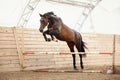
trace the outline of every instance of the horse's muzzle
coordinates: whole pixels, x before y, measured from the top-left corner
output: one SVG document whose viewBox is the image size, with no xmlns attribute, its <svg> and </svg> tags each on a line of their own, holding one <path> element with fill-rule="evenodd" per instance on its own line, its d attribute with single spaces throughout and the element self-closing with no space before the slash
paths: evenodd
<svg viewBox="0 0 120 80">
<path fill-rule="evenodd" d="M 43 32 L 43 30 L 39 29 L 40 32 Z"/>
</svg>

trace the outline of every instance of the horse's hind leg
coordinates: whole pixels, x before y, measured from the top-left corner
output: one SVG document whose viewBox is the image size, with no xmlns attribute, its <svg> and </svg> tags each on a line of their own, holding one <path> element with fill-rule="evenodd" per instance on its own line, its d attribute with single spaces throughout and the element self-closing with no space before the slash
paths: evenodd
<svg viewBox="0 0 120 80">
<path fill-rule="evenodd" d="M 72 42 L 67 42 L 67 44 L 71 52 L 74 52 L 74 43 Z M 74 69 L 77 69 L 76 64 L 76 55 L 74 54 L 72 54 L 73 60 L 73 65 Z"/>
<path fill-rule="evenodd" d="M 78 45 L 76 45 L 76 47 L 79 53 L 80 52 L 84 52 L 84 48 L 82 46 Z M 82 54 L 79 54 L 80 60 L 80 64 L 82 70 L 84 68 L 82 58 Z"/>
<path fill-rule="evenodd" d="M 76 64 L 76 55 L 74 54 L 72 54 L 73 60 L 73 66 L 75 70 L 77 69 Z"/>
<path fill-rule="evenodd" d="M 52 39 L 53 40 L 54 40 L 54 36 L 52 35 L 50 35 Z"/>
<path fill-rule="evenodd" d="M 79 54 L 80 60 L 81 69 L 83 69 L 84 68 L 82 58 L 82 54 Z"/>
</svg>

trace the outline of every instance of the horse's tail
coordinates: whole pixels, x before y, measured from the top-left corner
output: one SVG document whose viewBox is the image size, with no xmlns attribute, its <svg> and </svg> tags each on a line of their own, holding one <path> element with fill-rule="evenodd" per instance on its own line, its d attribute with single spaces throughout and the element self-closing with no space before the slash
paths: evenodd
<svg viewBox="0 0 120 80">
<path fill-rule="evenodd" d="M 77 33 L 76 38 L 77 36 L 77 40 L 76 47 L 77 48 L 79 52 L 85 52 L 85 47 L 87 50 L 87 48 L 84 41 L 83 42 L 82 37 L 80 33 Z"/>
<path fill-rule="evenodd" d="M 82 49 L 83 51 L 81 52 L 85 52 L 85 47 L 87 49 L 86 45 L 84 44 L 86 43 L 81 40 L 81 48 L 84 48 Z"/>
</svg>

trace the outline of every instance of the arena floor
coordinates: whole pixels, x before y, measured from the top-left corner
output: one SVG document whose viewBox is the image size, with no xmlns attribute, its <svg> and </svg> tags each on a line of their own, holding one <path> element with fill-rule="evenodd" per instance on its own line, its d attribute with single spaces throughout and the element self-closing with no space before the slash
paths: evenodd
<svg viewBox="0 0 120 80">
<path fill-rule="evenodd" d="M 98 73 L 78 73 L 80 72 L 76 73 L 60 73 L 56 72 L 58 73 L 52 72 L 37 72 L 29 71 L 25 71 L 23 72 L 4 72 L 0 73 L 0 80 L 120 80 L 120 74 L 112 74 Z"/>
</svg>

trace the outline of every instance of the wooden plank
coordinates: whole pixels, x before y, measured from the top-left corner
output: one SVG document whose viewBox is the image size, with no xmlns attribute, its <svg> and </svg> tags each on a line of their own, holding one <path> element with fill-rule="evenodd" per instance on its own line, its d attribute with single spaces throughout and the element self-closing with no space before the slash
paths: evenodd
<svg viewBox="0 0 120 80">
<path fill-rule="evenodd" d="M 1 36 L 0 41 L 15 41 L 14 37 L 2 37 Z"/>
<path fill-rule="evenodd" d="M 15 45 L 15 41 L 0 41 L 0 45 L 9 45 L 7 44 L 11 45 Z"/>
<path fill-rule="evenodd" d="M 11 64 L 19 64 L 19 60 L 1 60 L 0 63 L 0 65 L 4 65 Z"/>
<path fill-rule="evenodd" d="M 42 33 L 38 30 L 40 29 L 27 28 L 24 28 L 22 29 L 26 32 L 30 32 L 29 33 L 33 32 Z M 21 32 L 20 29 L 21 31 L 22 27 L 18 27 L 20 28 L 16 27 L 17 31 L 17 32 Z"/>
<path fill-rule="evenodd" d="M 87 63 L 84 63 L 84 65 L 89 65 L 98 66 L 102 66 L 107 65 L 112 66 L 112 63 L 104 63 L 100 62 L 96 63 L 91 62 Z"/>
<path fill-rule="evenodd" d="M 26 49 L 25 52 L 31 52 L 29 51 L 34 52 L 36 52 L 34 53 L 42 51 L 43 52 L 49 52 L 60 51 L 59 49 L 54 50 L 56 49 L 38 49 L 40 50 L 36 49 L 35 50 L 37 51 L 35 51 L 32 49 Z"/>
<path fill-rule="evenodd" d="M 43 62 L 45 61 L 41 62 L 37 62 L 31 63 L 27 63 L 24 65 L 25 67 L 38 66 L 45 66 L 54 65 L 54 62 L 51 61 L 47 62 Z"/>
<path fill-rule="evenodd" d="M 27 38 L 32 38 L 30 37 L 35 38 L 39 38 L 37 37 L 43 38 L 43 35 L 42 34 L 38 34 L 32 33 L 26 34 L 23 32 L 24 33 L 24 37 Z M 19 33 L 18 37 L 22 37 L 22 35 L 19 35 L 23 33 Z M 47 36 L 49 36 L 48 34 Z"/>
<path fill-rule="evenodd" d="M 52 68 L 56 68 L 52 65 L 48 65 L 50 66 L 33 66 L 25 67 L 24 70 L 32 70 L 41 69 Z"/>
<path fill-rule="evenodd" d="M 41 48 L 25 48 L 25 52 L 29 51 L 37 53 L 35 52 L 52 52 L 50 51 L 55 52 L 58 51 L 56 52 L 60 51 L 64 51 L 66 50 L 62 50 L 53 48 L 52 49 L 48 48 L 44 48 L 40 47 Z M 68 51 L 67 50 L 67 52 L 68 52 Z"/>
<path fill-rule="evenodd" d="M 56 45 L 57 46 L 53 46 L 51 45 L 52 46 L 43 45 L 26 45 L 23 47 L 28 48 L 44 48 L 48 49 L 49 48 L 53 48 L 55 49 L 60 48 Z"/>
<path fill-rule="evenodd" d="M 0 69 L 0 72 L 7 72 L 16 71 L 20 71 L 20 69 L 15 67 L 13 68 L 4 68 Z"/>
<path fill-rule="evenodd" d="M 120 35 L 116 35 L 115 42 L 115 50 L 116 54 L 115 54 L 117 58 L 118 56 L 118 55 L 120 52 Z M 119 56 L 120 56 L 120 55 L 119 54 Z"/>
<path fill-rule="evenodd" d="M 10 53 L 14 52 L 18 52 L 17 51 L 16 49 L 12 49 L 8 48 L 10 49 L 0 49 L 0 53 L 5 52 L 12 52 Z"/>
<path fill-rule="evenodd" d="M 25 57 L 24 55 L 25 59 L 39 59 L 39 58 L 48 60 L 53 58 L 53 55 L 25 55 Z"/>
<path fill-rule="evenodd" d="M 39 28 L 38 30 L 33 28 L 23 28 L 25 32 L 26 31 L 38 31 L 39 33 Z M 16 27 L 16 30 L 21 30 L 22 29 L 22 25 L 21 27 Z"/>
<path fill-rule="evenodd" d="M 0 68 L 0 72 L 7 72 L 16 71 L 20 71 L 20 68 L 19 67 L 15 67 L 11 68 L 10 66 L 10 68 L 8 67 L 6 68 Z"/>
<path fill-rule="evenodd" d="M 115 63 L 115 67 L 117 65 L 120 65 L 120 62 L 116 61 Z M 119 59 L 118 58 L 118 60 L 119 60 Z"/>
<path fill-rule="evenodd" d="M 25 59 L 25 63 L 38 63 L 38 64 L 42 62 L 42 63 L 46 62 L 44 63 L 51 61 L 51 62 L 55 62 L 55 59 L 53 58 L 49 59 L 45 59 L 41 58 L 39 59 L 36 58 L 32 59 Z"/>
<path fill-rule="evenodd" d="M 0 60 L 18 60 L 18 56 L 0 56 Z"/>
<path fill-rule="evenodd" d="M 113 63 L 112 62 L 112 58 L 108 58 L 100 59 L 95 60 L 95 58 L 91 60 L 89 59 L 82 60 L 85 62 L 89 62 L 87 63 L 92 62 L 96 63 L 99 62 L 106 62 L 104 63 L 109 62 Z"/>
<path fill-rule="evenodd" d="M 0 45 L 0 49 L 15 49 L 16 47 L 16 45 Z"/>
<path fill-rule="evenodd" d="M 22 52 L 21 54 L 20 48 L 18 42 L 16 30 L 16 28 L 13 29 L 16 42 L 17 50 L 20 62 L 21 71 L 23 68 L 24 62 L 24 58 Z"/>
<path fill-rule="evenodd" d="M 26 40 L 29 41 L 29 40 L 32 41 L 42 41 L 40 42 L 44 41 L 45 42 L 44 38 L 37 37 L 39 38 L 24 38 L 25 42 Z"/>
<path fill-rule="evenodd" d="M 66 48 L 67 46 L 68 45 L 64 46 L 66 45 L 62 46 L 61 46 L 55 42 L 46 42 L 34 41 L 36 42 L 30 41 L 26 42 L 26 40 L 24 44 L 26 44 L 23 46 L 28 47 L 34 47 L 35 45 L 39 47 L 42 46 L 49 46 L 53 47 L 56 46 L 61 47 L 61 48 L 65 46 Z M 31 44 L 30 45 L 30 43 L 31 43 Z"/>
<path fill-rule="evenodd" d="M 109 60 L 112 61 L 112 58 L 111 57 L 107 58 L 103 57 L 105 58 L 97 58 L 93 57 L 92 59 L 90 58 L 86 58 L 85 61 L 94 61 L 95 63 L 95 60 L 98 61 L 105 61 L 105 60 L 108 61 Z M 96 59 L 97 59 L 98 60 L 96 60 Z M 107 60 L 106 60 L 106 59 L 107 59 Z"/>
<path fill-rule="evenodd" d="M 39 41 L 32 41 L 28 40 L 30 41 L 24 41 L 24 45 L 40 45 L 43 44 Z"/>
<path fill-rule="evenodd" d="M 112 57 L 87 57 L 86 60 L 96 60 L 96 59 L 101 60 L 104 59 L 102 60 L 107 59 L 112 59 Z"/>
<path fill-rule="evenodd" d="M 7 27 L 3 26 L 5 27 L 0 26 L 0 33 L 12 33 L 13 31 L 11 27 Z"/>
<path fill-rule="evenodd" d="M 0 37 L 14 37 L 13 32 L 11 33 L 0 33 Z"/>
<path fill-rule="evenodd" d="M 18 56 L 17 51 L 9 51 L 11 52 L 7 51 L 2 51 L 4 52 L 0 52 L 0 56 L 17 56 L 17 54 Z M 7 50 L 7 49 L 6 48 L 6 50 Z"/>
<path fill-rule="evenodd" d="M 116 58 L 115 53 L 115 43 L 116 39 L 115 41 L 116 36 L 114 34 L 113 41 L 113 52 L 111 53 L 113 53 L 112 57 L 113 55 L 112 60 L 112 68 L 114 74 L 115 71 L 115 56 Z"/>
<path fill-rule="evenodd" d="M 25 36 L 26 35 L 42 35 L 41 31 L 40 33 L 39 30 L 29 30 L 31 29 L 25 30 L 25 28 L 23 28 Z M 22 34 L 22 31 L 21 33 L 22 29 L 17 29 L 17 33 L 20 34 Z"/>
<path fill-rule="evenodd" d="M 31 41 L 31 40 L 26 40 L 24 42 L 25 45 L 45 45 L 48 46 L 48 45 L 53 45 L 54 46 L 55 45 L 63 47 L 63 46 L 68 46 L 66 44 L 61 46 L 61 45 L 59 45 L 59 43 L 52 41 L 51 42 L 40 41 L 41 40 Z M 55 44 L 53 45 L 53 44 Z"/>
<path fill-rule="evenodd" d="M 0 69 L 3 68 L 7 68 L 5 69 L 10 68 L 14 68 L 18 67 L 19 69 L 19 64 L 7 64 L 5 65 L 0 65 Z"/>
<path fill-rule="evenodd" d="M 24 48 L 25 50 L 24 45 L 24 30 L 22 26 L 22 42 L 21 40 L 22 44 L 22 53 L 25 51 Z"/>
</svg>

